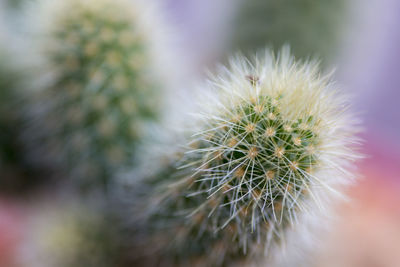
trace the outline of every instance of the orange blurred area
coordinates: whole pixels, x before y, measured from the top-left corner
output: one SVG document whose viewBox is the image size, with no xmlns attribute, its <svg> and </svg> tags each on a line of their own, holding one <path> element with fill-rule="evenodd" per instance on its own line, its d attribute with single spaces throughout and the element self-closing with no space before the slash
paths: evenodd
<svg viewBox="0 0 400 267">
<path fill-rule="evenodd" d="M 400 247 L 398 243 L 400 239 L 400 200 L 398 184 L 394 188 L 388 184 L 379 183 L 374 177 L 368 177 L 368 179 L 351 188 L 352 201 L 341 207 L 341 219 L 327 239 L 327 244 L 320 257 L 318 266 L 325 267 L 347 266 L 356 267 L 394 267 L 399 266 L 400 258 Z"/>
<path fill-rule="evenodd" d="M 360 165 L 360 171 L 364 177 L 357 183 L 349 189 L 350 201 L 339 207 L 340 218 L 329 235 L 319 257 L 317 266 L 326 267 L 393 267 L 400 266 L 400 194 L 399 169 L 400 157 L 392 147 L 388 147 L 368 136 L 364 153 L 368 156 Z"/>
</svg>

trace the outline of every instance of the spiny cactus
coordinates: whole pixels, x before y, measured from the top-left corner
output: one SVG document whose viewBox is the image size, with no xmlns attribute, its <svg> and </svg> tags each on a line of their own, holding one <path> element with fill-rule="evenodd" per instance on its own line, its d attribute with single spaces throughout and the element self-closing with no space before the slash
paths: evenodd
<svg viewBox="0 0 400 267">
<path fill-rule="evenodd" d="M 161 254 L 160 258 L 150 257 L 154 264 L 165 263 L 182 265 L 199 263 L 203 266 L 230 265 L 244 263 L 255 263 L 266 255 L 270 263 L 279 261 L 274 252 L 286 244 L 286 233 L 303 222 L 302 218 L 314 210 L 327 208 L 326 198 L 340 192 L 340 185 L 348 183 L 353 177 L 349 170 L 351 162 L 359 156 L 352 148 L 357 143 L 355 121 L 348 113 L 346 98 L 339 93 L 329 81 L 329 77 L 321 76 L 316 63 L 295 62 L 287 49 L 283 49 L 276 58 L 268 51 L 251 62 L 239 56 L 231 61 L 229 68 L 224 68 L 208 83 L 212 90 L 210 97 L 200 102 L 201 110 L 188 147 L 181 158 L 155 176 L 144 181 L 150 187 L 140 190 L 144 192 L 155 187 L 145 200 L 145 209 L 139 209 L 138 214 L 145 213 L 142 227 L 148 230 L 148 240 L 142 228 L 137 241 L 144 255 Z"/>
<path fill-rule="evenodd" d="M 348 2 L 341 0 L 336 1 L 322 0 L 302 0 L 298 1 L 288 0 L 245 0 L 239 2 L 233 35 L 233 48 L 248 52 L 257 49 L 262 48 L 266 45 L 273 45 L 275 49 L 287 43 L 293 47 L 293 53 L 299 57 L 305 57 L 311 54 L 323 58 L 325 63 L 335 55 L 338 51 L 338 46 L 343 29 L 348 7 Z"/>
<path fill-rule="evenodd" d="M 60 159 L 77 179 L 86 179 L 86 183 L 94 183 L 93 177 L 106 183 L 114 169 L 129 163 L 134 155 L 135 148 L 142 137 L 146 135 L 146 125 L 158 118 L 161 104 L 161 84 L 155 58 L 158 57 L 155 43 L 159 25 L 148 26 L 150 17 L 142 18 L 150 14 L 138 1 L 84 0 L 86 1 L 45 1 L 39 2 L 42 6 L 40 15 L 43 21 L 39 33 L 35 36 L 45 65 L 44 71 L 39 74 L 38 93 L 35 97 L 38 104 L 34 111 L 42 124 L 35 131 L 42 132 L 41 139 L 35 141 L 49 148 L 52 154 Z"/>
</svg>

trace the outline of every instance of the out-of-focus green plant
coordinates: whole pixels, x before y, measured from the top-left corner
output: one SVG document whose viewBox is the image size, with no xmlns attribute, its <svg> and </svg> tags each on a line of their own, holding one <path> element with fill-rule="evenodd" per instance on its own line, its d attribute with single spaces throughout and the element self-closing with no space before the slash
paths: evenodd
<svg viewBox="0 0 400 267">
<path fill-rule="evenodd" d="M 64 267 L 79 267 L 96 266 L 100 267 L 123 266 L 121 261 L 119 246 L 117 242 L 115 228 L 110 222 L 109 218 L 105 217 L 102 209 L 85 204 L 80 203 L 79 205 L 63 204 L 58 203 L 58 205 L 46 207 L 31 218 L 27 226 L 30 231 L 25 237 L 23 247 L 26 255 L 22 255 L 23 266 L 42 267 L 51 267 L 55 266 Z"/>
<path fill-rule="evenodd" d="M 22 8 L 20 7 L 26 2 L 28 1 L 26 0 L 7 0 L 3 1 L 5 2 L 5 7 L 16 9 Z M 31 0 L 27 0 L 29 1 Z"/>
<path fill-rule="evenodd" d="M 1 181 L 2 185 L 7 176 L 11 175 L 12 169 L 19 169 L 15 166 L 19 160 L 19 156 L 17 152 L 18 148 L 16 137 L 16 128 L 17 120 L 14 108 L 16 99 L 15 98 L 17 77 L 16 73 L 8 68 L 6 57 L 1 50 L 0 61 L 0 123 L 1 127 L 0 136 L 0 177 L 2 177 Z"/>
<path fill-rule="evenodd" d="M 73 1 L 40 1 L 39 26 L 39 31 L 35 34 L 43 63 L 39 73 L 33 113 L 37 116 L 32 120 L 36 125 L 36 131 L 42 134 L 33 140 L 45 148 L 39 152 L 42 156 L 50 151 L 52 156 L 59 159 L 65 170 L 84 185 L 96 183 L 107 183 L 114 172 L 132 164 L 136 148 L 141 139 L 147 135 L 146 130 L 148 125 L 159 118 L 162 95 L 161 87 L 166 86 L 159 79 L 157 61 L 160 51 L 156 51 L 158 26 L 146 8 L 137 1 L 86 0 L 88 1 L 71 0 Z"/>
<path fill-rule="evenodd" d="M 237 14 L 233 29 L 233 48 L 247 53 L 264 47 L 268 45 L 278 48 L 285 44 L 291 45 L 294 55 L 299 57 L 319 56 L 325 63 L 333 57 L 338 52 L 338 48 L 345 21 L 349 3 L 342 0 L 333 1 L 327 0 L 244 0 L 239 2 Z"/>
<path fill-rule="evenodd" d="M 0 52 L 0 141 L 0 190 L 5 191 L 11 191 L 27 189 L 38 181 L 37 177 L 34 173 L 33 167 L 28 165 L 25 159 L 23 144 L 20 139 L 20 132 L 23 128 L 23 120 L 20 112 L 20 108 L 23 102 L 20 92 L 22 84 L 22 79 L 24 79 L 24 74 L 20 73 L 14 65 L 10 55 L 8 55 L 5 49 Z"/>
</svg>

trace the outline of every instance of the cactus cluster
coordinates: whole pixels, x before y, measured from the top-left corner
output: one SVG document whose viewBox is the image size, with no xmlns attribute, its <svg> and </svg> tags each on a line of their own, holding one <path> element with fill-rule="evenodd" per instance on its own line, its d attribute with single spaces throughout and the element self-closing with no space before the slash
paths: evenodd
<svg viewBox="0 0 400 267">
<path fill-rule="evenodd" d="M 200 121 L 196 121 L 198 127 L 189 139 L 189 145 L 179 159 L 157 175 L 144 181 L 152 190 L 138 214 L 146 213 L 143 228 L 149 228 L 147 241 L 141 234 L 139 239 L 148 242 L 148 247 L 138 240 L 145 256 L 147 249 L 161 256 L 158 262 L 181 265 L 198 263 L 202 266 L 228 266 L 245 262 L 256 262 L 266 256 L 272 262 L 271 250 L 285 246 L 287 230 L 301 223 L 304 214 L 325 206 L 325 197 L 336 190 L 339 185 L 349 182 L 352 177 L 347 173 L 348 163 L 358 157 L 350 148 L 356 143 L 354 121 L 346 112 L 346 100 L 330 85 L 328 77 L 319 76 L 317 63 L 297 63 L 285 48 L 277 57 L 268 52 L 251 62 L 240 57 L 233 60 L 229 68 L 225 68 L 209 82 L 212 89 L 211 97 L 201 101 Z"/>
<path fill-rule="evenodd" d="M 157 142 L 168 134 L 169 140 L 181 137 L 168 132 L 181 118 L 170 117 L 170 125 L 151 125 L 162 120 L 164 98 L 177 96 L 164 94 L 169 85 L 167 66 L 159 64 L 166 53 L 156 49 L 166 44 L 157 38 L 159 25 L 152 23 L 151 10 L 137 0 L 40 0 L 33 5 L 38 8 L 33 35 L 29 36 L 38 68 L 30 72 L 35 78 L 24 92 L 31 102 L 23 109 L 28 120 L 23 136 L 30 162 L 57 170 L 54 176 L 66 173 L 81 185 L 95 187 L 77 207 L 60 206 L 63 214 L 39 214 L 39 228 L 34 228 L 27 262 L 41 266 L 246 266 L 266 264 L 273 267 L 282 264 L 283 254 L 304 249 L 305 242 L 294 248 L 297 238 L 293 233 L 302 228 L 297 235 L 309 235 L 304 229 L 322 219 L 316 211 L 329 212 L 330 201 L 341 194 L 341 187 L 352 181 L 352 162 L 359 157 L 353 147 L 358 143 L 356 122 L 348 108 L 348 99 L 331 81 L 331 76 L 320 74 L 318 62 L 296 61 L 287 47 L 276 54 L 267 49 L 250 60 L 241 55 L 234 57 L 226 67 L 221 67 L 198 92 L 198 108 L 195 119 L 190 118 L 183 134 L 184 146 L 178 146 L 169 141 L 165 149 Z M 264 35 L 280 44 L 293 36 L 297 54 L 309 54 L 312 49 L 308 42 L 316 39 L 289 33 L 276 38 L 274 31 Z M 149 153 L 152 145 L 157 147 L 161 161 L 140 162 L 152 157 L 139 151 Z M 126 168 L 134 173 L 126 185 L 120 175 Z M 268 1 L 268 13 L 279 5 L 276 1 Z M 8 113 L 0 107 L 0 127 Z M 152 128 L 164 131 L 154 139 Z M 89 197 L 98 197 L 92 208 Z M 4 141 L 0 130 L 0 146 L 10 141 Z M 97 190 L 103 184 L 108 191 Z M 121 191 L 127 189 L 129 195 L 121 195 Z M 289 24 L 296 28 L 301 22 Z M 0 150 L 0 168 L 3 154 Z M 0 104 L 4 97 L 0 91 Z"/>
<path fill-rule="evenodd" d="M 73 0 L 57 2 L 42 1 L 43 9 L 47 15 L 43 31 L 39 31 L 36 35 L 47 71 L 38 77 L 46 81 L 40 83 L 36 100 L 41 111 L 38 116 L 42 126 L 42 141 L 35 140 L 41 144 L 45 143 L 49 151 L 58 156 L 75 178 L 91 183 L 93 177 L 105 183 L 116 169 L 131 162 L 138 142 L 146 133 L 146 125 L 157 119 L 159 114 L 161 86 L 158 82 L 152 47 L 153 38 L 141 17 L 145 11 L 134 1 L 87 0 L 85 1 Z M 50 72 L 52 75 L 51 79 L 45 79 Z"/>
</svg>

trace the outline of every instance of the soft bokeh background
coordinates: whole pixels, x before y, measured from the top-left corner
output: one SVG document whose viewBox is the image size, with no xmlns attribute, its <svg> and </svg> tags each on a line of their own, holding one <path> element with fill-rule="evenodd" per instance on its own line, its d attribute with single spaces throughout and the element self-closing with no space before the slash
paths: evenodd
<svg viewBox="0 0 400 267">
<path fill-rule="evenodd" d="M 321 58 L 323 67 L 328 70 L 336 67 L 336 79 L 342 88 L 353 95 L 353 107 L 363 121 L 364 130 L 362 136 L 364 140 L 363 152 L 367 157 L 358 165 L 362 178 L 348 190 L 349 201 L 337 207 L 341 216 L 328 236 L 316 258 L 316 266 L 395 267 L 400 265 L 400 156 L 400 4 L 399 0 L 371 0 L 367 1 L 315 0 L 294 1 L 252 0 L 165 0 L 160 3 L 179 40 L 180 55 L 188 62 L 188 73 L 194 80 L 203 78 L 205 68 L 213 68 L 217 62 L 226 60 L 227 56 L 238 49 L 248 54 L 266 44 L 277 48 L 284 43 L 290 44 L 297 56 L 317 55 Z M 41 203 L 57 197 L 55 193 L 47 189 L 38 189 L 28 195 L 19 196 L 0 193 L 0 267 L 14 266 L 16 252 L 29 231 L 26 223 Z M 8 5 L 11 0 L 2 2 L 2 14 L 8 11 L 16 12 L 17 5 Z M 6 25 L 0 25 L 0 31 L 9 31 Z"/>
</svg>

